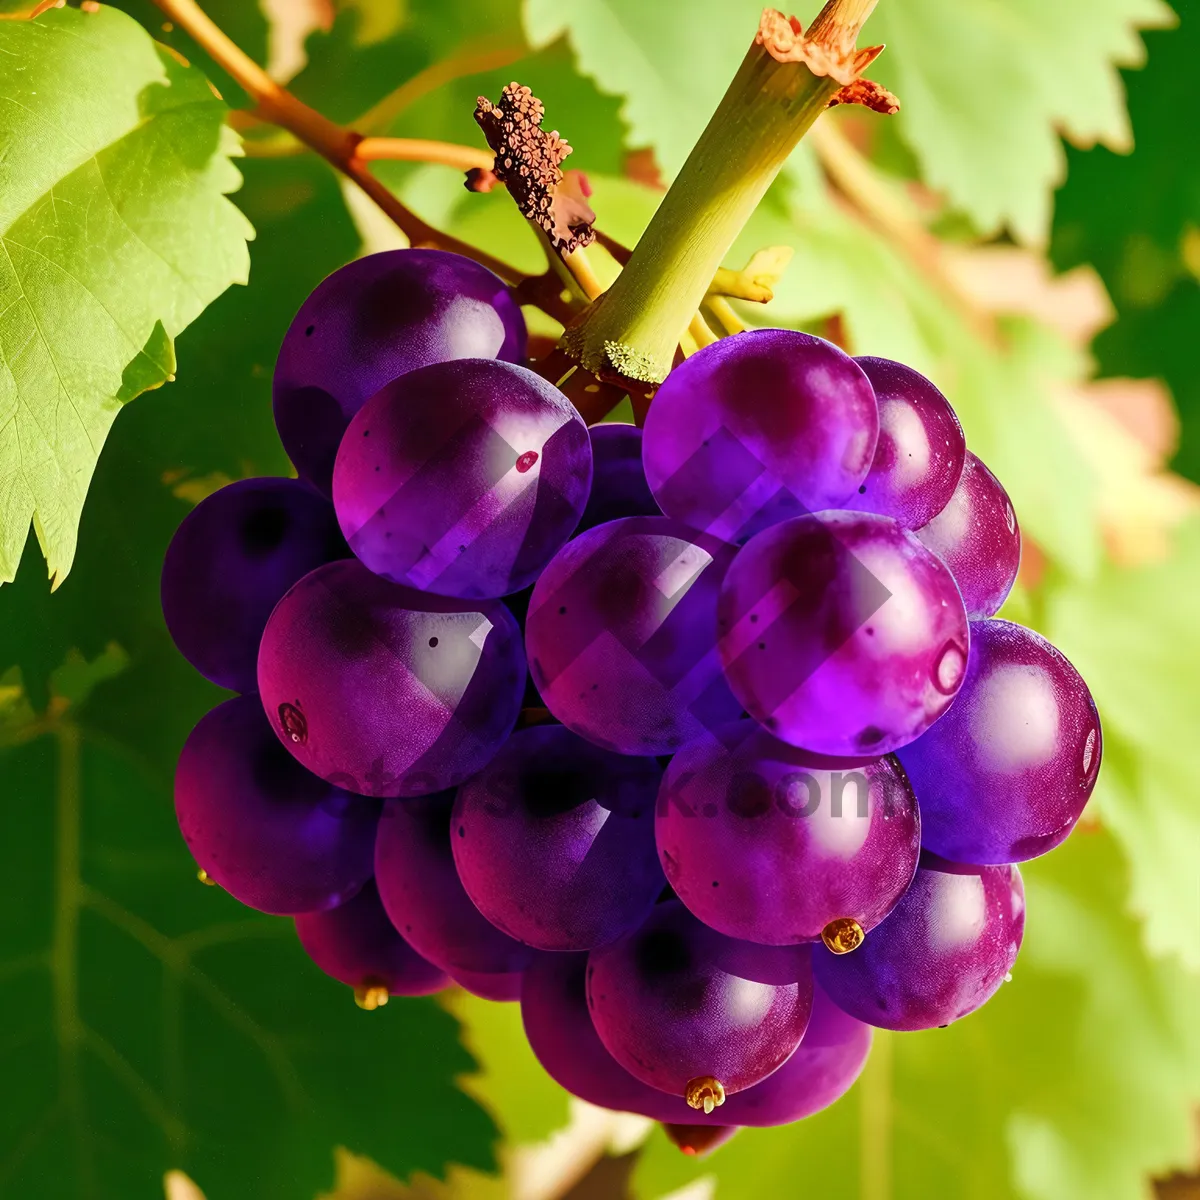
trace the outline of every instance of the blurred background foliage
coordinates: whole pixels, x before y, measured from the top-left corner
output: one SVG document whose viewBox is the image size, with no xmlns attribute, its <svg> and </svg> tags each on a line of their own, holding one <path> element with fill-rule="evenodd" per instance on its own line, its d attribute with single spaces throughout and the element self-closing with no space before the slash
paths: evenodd
<svg viewBox="0 0 1200 1200">
<path fill-rule="evenodd" d="M 1021 583 L 1005 614 L 1043 630 L 1092 685 L 1105 722 L 1106 762 L 1087 821 L 1061 850 L 1028 867 L 1029 927 L 1013 980 L 982 1013 L 941 1032 L 879 1037 L 865 1076 L 838 1106 L 794 1128 L 745 1132 L 709 1160 L 686 1159 L 651 1125 L 568 1102 L 524 1046 L 518 1009 L 457 994 L 365 1014 L 303 958 L 288 921 L 251 917 L 217 889 L 201 887 L 172 820 L 172 762 L 191 725 L 221 697 L 173 652 L 158 610 L 157 577 L 166 543 L 190 505 L 231 478 L 288 471 L 270 416 L 272 359 L 294 310 L 322 276 L 359 253 L 401 244 L 396 232 L 324 163 L 238 118 L 247 149 L 235 202 L 254 227 L 248 282 L 217 297 L 178 339 L 174 381 L 120 409 L 86 497 L 73 571 L 51 597 L 32 535 L 17 580 L 0 590 L 0 880 L 0 1196 L 192 1199 L 218 1200 L 551 1197 L 916 1199 L 1133 1200 L 1194 1194 L 1200 1085 L 1200 779 L 1193 744 L 1200 721 L 1200 517 L 1200 164 L 1194 116 L 1200 17 L 1191 0 L 883 0 L 865 35 L 889 43 L 877 73 L 904 103 L 893 120 L 837 109 L 806 140 L 729 257 L 736 268 L 766 246 L 794 251 L 768 307 L 741 306 L 745 320 L 813 329 L 857 352 L 897 357 L 931 375 L 958 408 L 971 445 L 1009 487 L 1027 537 Z M 756 0 L 340 0 L 206 0 L 204 7 L 245 50 L 315 108 L 373 133 L 482 145 L 472 118 L 475 99 L 516 78 L 534 89 L 590 180 L 600 228 L 632 244 L 720 95 L 756 26 Z M 539 247 L 503 192 L 468 195 L 457 172 L 438 165 L 380 163 L 378 174 L 427 220 L 531 272 L 541 268 Z M 147 0 L 116 5 L 204 73 L 234 109 L 247 97 Z"/>
</svg>

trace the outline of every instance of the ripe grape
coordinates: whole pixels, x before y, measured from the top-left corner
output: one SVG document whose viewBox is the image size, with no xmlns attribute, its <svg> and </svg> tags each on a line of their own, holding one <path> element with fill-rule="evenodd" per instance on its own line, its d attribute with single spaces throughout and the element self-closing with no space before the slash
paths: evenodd
<svg viewBox="0 0 1200 1200">
<path fill-rule="evenodd" d="M 207 497 L 183 519 L 166 552 L 161 583 L 161 601 L 167 627 L 181 653 L 200 673 L 218 685 L 240 692 L 256 692 L 256 665 L 260 638 L 273 607 L 289 588 L 312 569 L 349 554 L 329 502 L 299 480 L 255 477 L 230 484 Z"/>
<path fill-rule="evenodd" d="M 548 1074 L 570 1093 L 593 1104 L 616 1111 L 632 1112 L 660 1120 L 692 1120 L 693 1113 L 681 1096 L 671 1096 L 635 1078 L 613 1058 L 599 1038 L 589 1013 L 586 988 L 588 954 L 555 953 L 537 955 L 524 974 L 521 996 L 521 1014 L 526 1037 L 535 1055 Z M 701 1121 L 704 1114 L 694 1114 Z"/>
<path fill-rule="evenodd" d="M 262 703 L 280 740 L 303 765 L 325 779 L 359 793 L 378 796 L 421 795 L 455 785 L 485 765 L 510 733 L 519 711 L 526 673 L 519 630 L 509 611 L 497 601 L 458 601 L 424 594 L 384 581 L 353 559 L 323 566 L 297 583 L 278 604 L 263 634 L 257 672 Z"/>
<path fill-rule="evenodd" d="M 954 579 L 941 561 L 890 517 L 839 511 L 793 518 L 757 535 L 737 556 L 722 585 L 719 606 L 721 632 L 720 653 L 729 685 L 751 715 L 781 740 L 817 753 L 842 756 L 882 755 L 921 735 L 950 705 L 964 677 L 969 642 L 968 623 Z"/>
<path fill-rule="evenodd" d="M 590 496 L 576 532 L 580 533 L 609 521 L 632 516 L 659 516 L 661 512 L 646 481 L 642 460 L 642 431 L 633 425 L 610 422 L 591 426 L 589 430 L 593 456 L 593 481 Z"/>
<path fill-rule="evenodd" d="M 175 807 L 180 830 L 194 858 L 210 879 L 247 906 L 272 914 L 292 915 L 332 909 L 351 900 L 371 877 L 373 844 L 380 810 L 375 802 L 344 792 L 303 769 L 278 743 L 256 697 L 240 697 L 225 702 L 205 715 L 193 730 L 180 753 L 175 779 Z"/>
<path fill-rule="evenodd" d="M 1021 555 L 1021 536 L 1014 509 L 1006 492 L 994 475 L 976 456 L 968 452 L 959 483 L 945 508 L 927 524 L 917 530 L 917 535 L 949 568 L 959 588 L 969 617 L 974 620 L 992 616 L 1004 603 L 1017 577 Z"/>
<path fill-rule="evenodd" d="M 802 1039 L 813 1003 L 809 947 L 770 947 L 735 941 L 700 923 L 677 900 L 658 905 L 641 928 L 617 942 L 590 952 L 588 967 L 588 1003 L 599 1038 L 619 1064 L 644 1083 L 689 1100 L 695 1108 L 705 1096 L 715 1101 L 758 1083 L 782 1065 Z"/>
<path fill-rule="evenodd" d="M 842 1011 L 814 980 L 812 1012 L 807 1028 L 799 1046 L 780 1068 L 760 1083 L 733 1096 L 714 1115 L 739 1126 L 773 1126 L 787 1124 L 812 1116 L 835 1102 L 849 1089 L 861 1073 L 869 1054 L 872 1041 L 872 1027 Z"/>
<path fill-rule="evenodd" d="M 457 254 L 425 249 L 375 253 L 344 266 L 324 280 L 305 301 L 288 329 L 274 371 L 274 415 L 280 437 L 299 474 L 328 494 L 338 445 L 351 418 L 381 387 L 407 372 L 431 364 L 465 357 L 523 361 L 527 336 L 521 310 L 502 281 L 483 266 Z"/>
<path fill-rule="evenodd" d="M 485 917 L 511 937 L 542 950 L 587 950 L 615 939 L 643 923 L 665 882 L 654 846 L 654 804 L 662 771 L 652 759 L 623 757 L 596 747 L 559 725 L 545 725 L 516 732 L 487 767 L 459 788 L 452 821 L 454 858 L 465 890 Z"/>
<path fill-rule="evenodd" d="M 585 423 L 565 396 L 543 378 L 520 366 L 492 360 L 465 359 L 432 365 L 409 373 L 382 388 L 352 419 L 337 455 L 332 489 L 340 526 L 356 556 L 377 575 L 420 590 L 468 599 L 496 598 L 530 585 L 579 523 L 591 484 L 591 445 Z"/>
<path fill-rule="evenodd" d="M 728 935 L 757 943 L 781 945 L 832 938 L 840 928 L 860 940 L 888 914 L 910 883 L 919 857 L 920 825 L 916 801 L 903 771 L 891 756 L 874 760 L 825 759 L 777 741 L 753 722 L 745 720 L 686 746 L 672 760 L 662 784 L 655 823 L 658 847 L 667 878 L 680 900 L 704 923 Z"/>
<path fill-rule="evenodd" d="M 663 1122 L 679 1122 L 702 1128 L 782 1125 L 811 1115 L 839 1099 L 860 1074 L 870 1048 L 872 1028 L 844 1013 L 816 986 L 813 990 L 812 1016 L 799 1046 L 781 1066 L 759 1083 L 727 1097 L 726 1102 L 711 1113 L 690 1109 L 684 1100 L 639 1081 L 614 1059 L 599 1038 L 587 1007 L 586 976 L 588 956 L 580 954 L 547 954 L 537 956 L 525 973 L 521 997 L 521 1012 L 527 1040 L 543 1067 L 564 1089 L 589 1102 L 608 1109 L 637 1113 Z"/>
<path fill-rule="evenodd" d="M 644 462 L 648 484 L 664 513 L 723 540 L 741 542 L 779 520 L 840 505 L 854 495 L 870 470 L 879 432 L 879 414 L 872 387 L 862 368 L 835 345 L 804 333 L 775 329 L 752 331 L 711 344 L 674 369 L 656 393 L 645 423 Z"/>
<path fill-rule="evenodd" d="M 871 469 L 854 496 L 843 505 L 847 509 L 892 516 L 907 530 L 925 525 L 948 505 L 962 473 L 966 447 L 959 419 L 942 393 L 923 375 L 902 364 L 884 358 L 862 357 L 855 359 L 872 384 L 879 409 L 880 433 Z"/>
<path fill-rule="evenodd" d="M 535 952 L 501 932 L 475 908 L 458 878 L 451 845 L 451 818 L 454 796 L 449 790 L 436 795 L 387 803 L 380 823 L 375 850 L 375 874 L 381 900 L 393 924 L 421 955 L 457 979 L 475 982 L 471 974 L 496 975 L 523 971 Z"/>
<path fill-rule="evenodd" d="M 305 950 L 320 969 L 333 978 L 353 988 L 360 1007 L 376 1007 L 390 996 L 422 996 L 439 991 L 450 982 L 445 973 L 421 957 L 398 933 L 384 912 L 374 881 L 369 881 L 353 899 L 329 911 L 297 916 L 295 922 L 297 934 Z"/>
<path fill-rule="evenodd" d="M 979 1008 L 999 989 L 1015 962 L 1024 929 L 1024 889 L 1016 866 L 967 867 L 925 856 L 910 889 L 888 917 L 858 950 L 838 957 L 821 946 L 814 948 L 814 967 L 819 983 L 838 1006 L 860 1021 L 891 1030 L 917 1030 L 946 1025 Z"/>
<path fill-rule="evenodd" d="M 930 731 L 899 753 L 921 805 L 923 846 L 934 853 L 960 863 L 997 864 L 1022 861 L 1044 854 L 1062 842 L 1077 822 L 1097 780 L 1102 753 L 1102 733 L 1096 707 L 1084 681 L 1061 653 L 1037 633 L 1011 622 L 993 619 L 972 623 L 971 651 L 965 681 L 954 706 Z"/>
<path fill-rule="evenodd" d="M 494 973 L 483 972 L 455 971 L 450 976 L 451 980 L 476 997 L 495 1002 L 513 1002 L 520 1000 L 524 971 Z"/>
<path fill-rule="evenodd" d="M 717 592 L 734 552 L 733 548 L 666 517 L 632 517 L 601 525 L 572 540 L 554 557 L 535 586 L 526 622 L 526 642 L 532 678 L 547 707 L 569 729 L 598 745 L 627 755 L 670 754 L 712 725 L 735 719 L 742 710 L 723 680 L 715 648 Z"/>
</svg>

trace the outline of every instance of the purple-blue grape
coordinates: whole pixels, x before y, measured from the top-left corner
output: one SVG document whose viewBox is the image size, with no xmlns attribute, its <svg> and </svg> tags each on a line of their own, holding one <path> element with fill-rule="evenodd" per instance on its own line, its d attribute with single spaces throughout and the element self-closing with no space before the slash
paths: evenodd
<svg viewBox="0 0 1200 1200">
<path fill-rule="evenodd" d="M 586 992 L 587 955 L 577 954 L 538 955 L 526 971 L 521 996 L 522 1019 L 529 1044 L 547 1073 L 569 1092 L 597 1106 L 639 1114 L 660 1121 L 713 1129 L 725 1126 L 771 1126 L 791 1123 L 826 1108 L 848 1090 L 863 1068 L 870 1049 L 872 1028 L 844 1013 L 814 985 L 811 1017 L 799 1046 L 778 1069 L 753 1086 L 730 1096 L 711 1113 L 689 1108 L 685 1100 L 639 1081 L 615 1060 L 602 1043 L 588 1011 Z"/>
<path fill-rule="evenodd" d="M 642 459 L 642 431 L 634 425 L 609 422 L 594 425 L 589 428 L 593 458 L 593 481 L 590 495 L 577 530 L 577 534 L 610 521 L 633 516 L 660 516 L 661 511 L 647 484 Z"/>
<path fill-rule="evenodd" d="M 520 363 L 525 356 L 526 332 L 520 309 L 503 282 L 488 269 L 462 256 L 437 250 L 398 250 L 370 255 L 346 265 L 325 279 L 304 302 L 287 332 L 274 370 L 274 417 L 284 447 L 301 476 L 329 494 L 336 451 L 349 422 L 365 401 L 401 374 L 435 363 L 462 358 L 493 358 Z"/>
<path fill-rule="evenodd" d="M 497 598 L 529 586 L 576 528 L 588 498 L 592 475 L 591 444 L 585 422 L 560 390 L 526 368 L 495 360 L 459 359 L 410 372 L 382 388 L 354 416 L 338 451 L 333 480 L 334 504 L 343 533 L 357 557 L 379 576 L 423 591 L 468 599 Z"/>
<path fill-rule="evenodd" d="M 979 1008 L 1001 987 L 1016 960 L 1024 929 L 1025 902 L 1022 880 L 1017 866 L 961 866 L 925 856 L 909 891 L 871 937 L 855 952 L 837 956 L 820 945 L 814 949 L 814 967 L 819 984 L 839 1007 L 858 1020 L 882 1028 L 909 1031 L 944 1026 Z"/>
<path fill-rule="evenodd" d="M 502 933 L 479 912 L 463 888 L 455 866 L 451 842 L 451 818 L 454 794 L 449 791 L 435 795 L 387 803 L 380 823 L 375 849 L 375 879 L 384 908 L 398 931 L 421 955 L 457 979 L 479 988 L 475 975 L 494 976 L 523 972 L 536 952 Z"/>
<path fill-rule="evenodd" d="M 787 330 L 765 329 L 738 334 L 708 346 L 674 369 L 657 392 L 646 419 L 643 455 L 647 481 L 663 513 L 726 541 L 743 542 L 755 533 L 783 519 L 842 505 L 854 495 L 870 471 L 879 432 L 879 413 L 871 384 L 861 367 L 835 345 L 814 336 Z"/>
<path fill-rule="evenodd" d="M 1076 824 L 1094 788 L 1102 757 L 1102 731 L 1095 704 L 1083 679 L 1062 653 L 1035 632 L 1007 621 L 993 619 L 972 623 L 971 651 L 964 684 L 953 707 L 932 729 L 898 753 L 922 807 L 922 846 L 945 858 L 962 863 L 997 864 L 1024 861 L 1048 852 L 1064 840 Z"/>
<path fill-rule="evenodd" d="M 471 994 L 479 998 L 494 1002 L 514 1002 L 519 1000 L 521 995 L 524 971 L 494 973 L 461 971 L 457 971 L 449 976 L 454 982 Z"/>
<path fill-rule="evenodd" d="M 757 943 L 783 945 L 826 939 L 832 944 L 856 944 L 888 914 L 910 884 L 920 853 L 920 821 L 916 801 L 904 773 L 892 756 L 873 760 L 825 759 L 779 742 L 754 722 L 743 721 L 689 744 L 674 757 L 664 777 L 657 808 L 656 838 L 666 876 L 679 899 L 704 923 L 730 936 Z"/>
<path fill-rule="evenodd" d="M 990 617 L 1001 608 L 1017 578 L 1021 557 L 1021 535 L 1014 509 L 1005 489 L 980 459 L 968 452 L 959 482 L 950 500 L 936 516 L 916 532 L 921 541 L 947 565 L 959 587 L 968 616 L 973 620 Z"/>
<path fill-rule="evenodd" d="M 736 557 L 722 585 L 719 605 L 721 658 L 731 689 L 753 717 L 779 739 L 819 754 L 851 757 L 884 754 L 917 738 L 949 707 L 963 681 L 969 644 L 968 621 L 953 577 L 940 560 L 892 518 L 871 514 L 834 511 L 790 519 L 757 535 Z"/>
<path fill-rule="evenodd" d="M 716 651 L 718 591 L 735 549 L 665 517 L 632 517 L 601 525 L 570 541 L 551 561 L 535 586 L 526 622 L 526 644 L 532 678 L 547 708 L 569 729 L 599 746 L 629 755 L 668 755 L 712 726 L 737 718 L 742 710 L 723 679 Z"/>
<path fill-rule="evenodd" d="M 454 807 L 452 844 L 459 875 L 469 896 L 482 913 L 509 936 L 544 951 L 582 951 L 612 941 L 644 922 L 665 883 L 654 844 L 654 806 L 662 771 L 653 759 L 619 756 L 591 744 L 560 725 L 545 725 L 516 732 L 487 767 L 460 787 Z"/>
<path fill-rule="evenodd" d="M 450 983 L 446 974 L 423 958 L 400 936 L 384 911 L 375 884 L 370 880 L 354 898 L 336 908 L 324 912 L 299 915 L 294 919 L 298 937 L 307 954 L 323 972 L 353 989 L 360 1007 L 377 1008 L 391 996 L 423 996 L 439 991 Z"/>
<path fill-rule="evenodd" d="M 330 503 L 301 481 L 282 478 L 254 478 L 231 483 L 206 498 L 183 519 L 166 552 L 161 581 L 161 603 L 167 627 L 180 652 L 202 674 L 217 685 L 241 692 L 257 691 L 256 670 L 259 642 L 270 613 L 286 591 L 310 570 L 349 554 Z"/>
<path fill-rule="evenodd" d="M 525 666 L 519 630 L 510 612 L 497 601 L 458 601 L 417 592 L 382 580 L 353 559 L 322 566 L 297 583 L 278 604 L 268 623 L 259 649 L 258 680 L 262 704 L 278 737 L 300 763 L 323 778 L 358 793 L 377 796 L 422 795 L 454 786 L 486 765 L 510 733 L 518 715 L 525 682 Z"/>
<path fill-rule="evenodd" d="M 292 915 L 329 910 L 350 901 L 370 879 L 379 806 L 376 802 L 349 794 L 303 769 L 281 746 L 255 697 L 240 697 L 225 702 L 204 716 L 190 734 L 179 757 L 175 778 L 175 810 L 182 835 L 196 861 L 211 879 L 245 905 L 271 914 Z"/>
<path fill-rule="evenodd" d="M 966 449 L 962 428 L 949 402 L 930 380 L 911 368 L 888 359 L 861 356 L 855 359 L 873 386 L 879 410 L 880 432 L 871 469 L 855 495 L 844 504 L 845 509 L 889 515 L 907 529 L 916 529 L 930 521 L 948 505 L 962 473 Z"/>
<path fill-rule="evenodd" d="M 772 947 L 736 941 L 702 924 L 676 900 L 657 905 L 645 925 L 621 940 L 590 952 L 587 974 L 588 1005 L 600 1040 L 620 1065 L 644 1083 L 710 1110 L 728 1096 L 761 1082 L 782 1065 L 800 1043 L 813 1006 L 810 947 Z"/>
</svg>

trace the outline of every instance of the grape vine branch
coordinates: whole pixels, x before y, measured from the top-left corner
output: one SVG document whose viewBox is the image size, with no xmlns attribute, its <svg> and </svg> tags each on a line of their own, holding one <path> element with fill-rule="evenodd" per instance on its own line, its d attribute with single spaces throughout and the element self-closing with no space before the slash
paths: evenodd
<svg viewBox="0 0 1200 1200">
<path fill-rule="evenodd" d="M 425 222 L 372 173 L 369 163 L 383 159 L 438 162 L 489 178 L 502 164 L 481 149 L 419 139 L 373 136 L 339 125 L 297 98 L 244 52 L 191 0 L 155 0 L 156 6 L 219 63 L 251 97 L 255 108 L 239 119 L 269 123 L 284 132 L 277 138 L 254 139 L 250 152 L 268 155 L 293 153 L 305 147 L 315 150 L 360 188 L 415 246 L 434 247 L 469 256 L 508 282 L 521 302 L 535 304 L 567 326 L 558 348 L 538 364 L 539 371 L 563 387 L 589 422 L 603 418 L 627 391 L 639 420 L 686 336 L 701 347 L 741 326 L 720 292 L 721 261 L 793 148 L 824 108 L 836 103 L 855 103 L 893 113 L 899 102 L 861 74 L 883 47 L 856 50 L 856 37 L 878 0 L 829 0 L 806 32 L 798 20 L 767 8 L 755 39 L 727 93 L 636 248 L 629 252 L 607 237 L 599 240 L 623 267 L 614 285 L 605 292 L 575 239 L 542 229 L 549 266 L 542 275 L 529 275 Z M 411 81 L 383 101 L 384 116 L 404 107 Z M 718 323 L 716 333 L 701 312 L 705 302 Z M 378 129 L 381 114 L 373 110 L 363 121 Z M 546 140 L 565 148 L 554 133 Z"/>
</svg>

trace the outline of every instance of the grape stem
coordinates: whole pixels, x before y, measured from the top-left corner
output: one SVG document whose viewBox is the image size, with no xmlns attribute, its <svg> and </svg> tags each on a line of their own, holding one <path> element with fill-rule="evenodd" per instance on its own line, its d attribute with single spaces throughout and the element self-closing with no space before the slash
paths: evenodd
<svg viewBox="0 0 1200 1200">
<path fill-rule="evenodd" d="M 153 0 L 159 9 L 173 22 L 188 33 L 255 101 L 257 116 L 284 129 L 317 152 L 351 180 L 390 218 L 414 246 L 430 246 L 465 255 L 484 265 L 510 284 L 520 283 L 526 276 L 506 263 L 429 225 L 411 210 L 371 173 L 367 161 L 358 151 L 364 139 L 358 132 L 341 127 L 304 103 L 273 79 L 220 29 L 193 0 Z"/>
<path fill-rule="evenodd" d="M 860 84 L 859 95 L 876 96 L 894 108 L 894 98 L 860 79 L 861 73 L 882 47 L 855 51 L 856 36 L 878 0 L 829 0 L 807 32 L 772 9 L 765 10 L 756 38 L 717 109 L 615 283 L 566 330 L 560 346 L 600 379 L 616 375 L 657 386 L 670 371 L 676 347 L 709 291 L 723 259 L 797 143 L 835 96 L 849 102 L 850 84 Z"/>
</svg>

